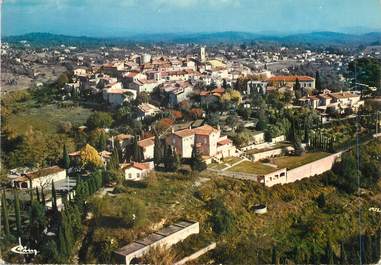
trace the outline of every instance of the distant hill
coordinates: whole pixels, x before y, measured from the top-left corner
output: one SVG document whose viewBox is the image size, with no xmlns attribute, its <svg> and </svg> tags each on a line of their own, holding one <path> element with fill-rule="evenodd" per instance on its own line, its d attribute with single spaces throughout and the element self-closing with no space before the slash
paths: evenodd
<svg viewBox="0 0 381 265">
<path fill-rule="evenodd" d="M 374 32 L 358 35 L 333 32 L 318 32 L 295 34 L 285 36 L 260 34 L 245 32 L 228 31 L 226 32 L 204 33 L 171 33 L 149 34 L 137 34 L 123 37 L 113 38 L 96 38 L 84 36 L 70 36 L 45 33 L 32 33 L 23 35 L 3 37 L 3 41 L 16 43 L 25 40 L 35 45 L 55 46 L 61 44 L 67 44 L 79 46 L 106 45 L 123 45 L 136 42 L 155 42 L 178 43 L 217 43 L 221 42 L 228 43 L 239 43 L 252 41 L 271 42 L 275 42 L 283 44 L 314 44 L 318 45 L 322 44 L 327 45 L 367 45 L 381 42 L 381 32 Z"/>
</svg>

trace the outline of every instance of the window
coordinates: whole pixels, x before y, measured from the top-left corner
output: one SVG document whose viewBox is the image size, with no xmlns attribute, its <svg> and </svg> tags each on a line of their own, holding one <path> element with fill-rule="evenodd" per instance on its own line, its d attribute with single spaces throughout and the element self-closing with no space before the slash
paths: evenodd
<svg viewBox="0 0 381 265">
<path fill-rule="evenodd" d="M 129 180 L 130 179 L 132 178 L 132 174 L 130 172 L 128 175 Z"/>
</svg>

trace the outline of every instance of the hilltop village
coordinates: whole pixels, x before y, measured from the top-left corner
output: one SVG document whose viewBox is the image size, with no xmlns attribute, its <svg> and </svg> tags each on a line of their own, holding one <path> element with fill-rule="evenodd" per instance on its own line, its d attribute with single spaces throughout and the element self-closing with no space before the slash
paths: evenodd
<svg viewBox="0 0 381 265">
<path fill-rule="evenodd" d="M 223 185 L 232 185 L 230 192 L 243 182 L 254 189 L 257 197 L 249 202 L 249 212 L 256 216 L 271 211 L 271 195 L 259 195 L 282 189 L 288 183 L 296 190 L 301 181 L 312 181 L 308 189 L 315 187 L 323 174 L 346 174 L 336 168 L 346 160 L 355 144 L 362 145 L 374 141 L 379 146 L 381 119 L 379 102 L 380 88 L 377 81 L 355 76 L 355 66 L 369 72 L 380 51 L 370 49 L 348 54 L 330 51 L 285 47 L 267 49 L 243 45 L 230 47 L 220 46 L 183 45 L 123 48 L 105 47 L 86 49 L 63 45 L 53 48 L 32 48 L 26 41 L 18 44 L 22 50 L 4 42 L 2 52 L 5 75 L 2 105 L 3 168 L 2 182 L 5 189 L 2 204 L 15 200 L 14 226 L 11 230 L 19 236 L 33 224 L 39 229 L 30 245 L 37 247 L 46 238 L 48 243 L 40 250 L 44 254 L 40 261 L 66 262 L 74 258 L 81 261 L 107 263 L 116 260 L 123 263 L 149 262 L 149 256 L 163 246 L 172 246 L 187 257 L 175 264 L 184 264 L 209 252 L 218 254 L 219 244 L 204 236 L 213 232 L 223 237 L 233 221 L 224 202 L 206 191 L 206 187 L 220 193 Z M 368 162 L 373 171 L 363 173 L 368 185 L 377 181 L 379 158 L 371 157 Z M 37 213 L 47 212 L 45 222 L 35 223 L 19 212 L 30 206 Z M 354 193 L 354 176 L 343 181 L 333 178 L 329 184 Z M 191 196 L 188 206 L 193 207 L 203 201 L 208 205 L 209 214 L 187 211 L 187 201 L 181 196 Z M 57 79 L 48 78 L 37 69 L 48 68 Z M 267 261 L 271 254 L 258 249 L 262 261 Z M 286 202 L 292 201 L 294 195 L 290 193 L 281 198 Z M 205 239 L 202 247 L 196 244 L 197 236 Z M 206 254 L 204 258 L 218 260 L 224 258 Z M 20 83 L 33 87 L 26 90 L 17 88 Z M 192 252 L 185 247 L 191 237 Z M 55 255 L 52 260 L 46 255 L 50 250 Z M 167 217 L 164 208 L 169 207 Z"/>
</svg>

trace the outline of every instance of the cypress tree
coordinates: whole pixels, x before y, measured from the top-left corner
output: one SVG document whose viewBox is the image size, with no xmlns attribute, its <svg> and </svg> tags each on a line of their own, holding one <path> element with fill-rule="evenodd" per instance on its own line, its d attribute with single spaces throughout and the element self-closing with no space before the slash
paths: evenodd
<svg viewBox="0 0 381 265">
<path fill-rule="evenodd" d="M 191 166 L 192 170 L 198 171 L 202 171 L 206 169 L 206 163 L 204 162 L 200 153 L 197 149 L 197 148 L 194 144 L 191 156 Z"/>
<path fill-rule="evenodd" d="M 272 251 L 272 264 L 279 264 L 279 260 L 277 254 L 277 250 L 275 246 L 273 246 Z"/>
<path fill-rule="evenodd" d="M 363 236 L 365 237 L 364 244 L 364 254 L 365 258 L 364 263 L 368 263 L 368 264 L 373 262 L 372 257 L 372 238 L 371 236 L 366 234 L 366 235 Z"/>
<path fill-rule="evenodd" d="M 99 137 L 98 144 L 97 146 L 99 151 L 101 151 L 105 150 L 107 145 L 107 141 L 106 136 L 104 132 L 102 132 Z M 120 141 L 115 141 L 118 142 Z"/>
<path fill-rule="evenodd" d="M 119 160 L 118 153 L 116 149 L 114 149 L 112 153 L 111 157 L 108 163 L 108 169 L 113 170 L 115 170 L 119 168 Z"/>
<path fill-rule="evenodd" d="M 62 258 L 64 262 L 65 260 L 66 262 L 68 254 L 68 250 L 67 246 L 63 229 L 61 225 L 60 224 L 58 231 L 58 240 L 57 244 L 58 248 L 58 253 L 59 253 L 61 258 Z"/>
<path fill-rule="evenodd" d="M 314 265 L 320 265 L 320 259 L 318 253 L 317 254 L 314 248 L 312 250 L 311 259 L 311 263 Z"/>
<path fill-rule="evenodd" d="M 63 148 L 63 165 L 65 169 L 69 169 L 70 167 L 70 160 L 67 150 L 66 145 L 64 145 Z"/>
<path fill-rule="evenodd" d="M 14 194 L 14 199 L 15 213 L 16 223 L 17 233 L 17 237 L 20 237 L 21 235 L 21 220 L 20 207 L 20 203 L 17 191 Z"/>
<path fill-rule="evenodd" d="M 133 152 L 132 157 L 134 162 L 142 162 L 144 160 L 144 156 L 142 150 L 138 144 L 137 137 L 134 137 L 133 148 Z"/>
<path fill-rule="evenodd" d="M 162 161 L 163 157 L 162 159 L 163 152 L 161 144 L 159 137 L 155 130 L 155 136 L 154 153 L 154 161 L 155 167 L 158 167 Z"/>
<path fill-rule="evenodd" d="M 331 245 L 331 244 L 328 240 L 325 250 L 325 262 L 330 265 L 333 265 L 334 263 L 334 256 L 333 251 Z"/>
<path fill-rule="evenodd" d="M 52 208 L 55 213 L 59 212 L 58 211 L 57 201 L 56 192 L 55 188 L 54 181 L 52 181 Z"/>
<path fill-rule="evenodd" d="M 123 155 L 122 148 L 119 141 L 116 141 L 114 145 L 114 149 L 116 150 L 118 157 L 117 155 L 118 159 L 118 165 L 120 162 L 124 162 L 122 161 Z"/>
<path fill-rule="evenodd" d="M 32 179 L 29 179 L 29 187 L 30 185 L 29 189 L 30 199 L 31 205 L 33 202 L 33 190 L 32 183 Z"/>
<path fill-rule="evenodd" d="M 318 90 L 320 92 L 322 91 L 322 87 L 321 82 L 320 75 L 319 71 L 316 71 L 315 76 L 315 85 L 316 83 L 315 87 L 317 91 Z"/>
<path fill-rule="evenodd" d="M 3 223 L 4 229 L 4 233 L 6 236 L 10 234 L 9 220 L 8 211 L 6 203 L 5 191 L 3 190 L 1 201 L 2 209 Z"/>
<path fill-rule="evenodd" d="M 348 259 L 345 251 L 345 247 L 342 241 L 340 244 L 340 264 L 344 265 L 348 264 Z"/>
<path fill-rule="evenodd" d="M 44 190 L 42 186 L 41 188 L 41 201 L 44 206 L 46 205 L 45 195 L 44 194 Z"/>
<path fill-rule="evenodd" d="M 36 187 L 36 194 L 37 202 L 40 202 L 40 197 L 38 187 Z"/>
</svg>

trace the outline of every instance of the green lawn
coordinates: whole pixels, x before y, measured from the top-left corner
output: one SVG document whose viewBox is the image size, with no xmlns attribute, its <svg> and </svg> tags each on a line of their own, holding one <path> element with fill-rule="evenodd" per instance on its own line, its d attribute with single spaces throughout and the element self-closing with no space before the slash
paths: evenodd
<svg viewBox="0 0 381 265">
<path fill-rule="evenodd" d="M 239 160 L 243 160 L 239 157 L 227 157 L 229 158 L 224 158 L 223 161 L 225 163 L 227 163 L 231 165 L 235 163 L 241 161 Z"/>
<path fill-rule="evenodd" d="M 8 126 L 12 129 L 19 133 L 24 133 L 29 126 L 31 126 L 35 129 L 43 131 L 49 133 L 55 133 L 60 122 L 71 122 L 73 126 L 82 125 L 84 124 L 91 113 L 92 110 L 81 107 L 59 108 L 55 105 L 48 105 L 40 108 L 31 108 L 26 111 L 19 112 L 15 114 L 11 114 L 8 121 Z"/>
<path fill-rule="evenodd" d="M 309 153 L 306 153 L 302 156 L 284 156 L 276 158 L 275 158 L 273 163 L 279 167 L 277 168 L 285 168 L 292 169 L 303 165 L 314 161 L 325 157 L 329 155 L 330 155 L 330 153 L 324 152 L 313 152 Z"/>
<path fill-rule="evenodd" d="M 277 170 L 278 169 L 261 163 L 259 162 L 244 161 L 233 167 L 228 169 L 228 171 L 235 172 L 247 173 L 251 174 L 264 175 L 272 172 Z"/>
<path fill-rule="evenodd" d="M 223 163 L 220 164 L 216 163 L 210 163 L 212 164 L 208 165 L 208 168 L 217 170 L 221 170 L 225 168 L 226 167 L 228 167 Z"/>
</svg>

